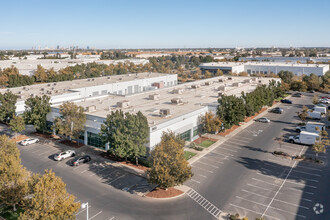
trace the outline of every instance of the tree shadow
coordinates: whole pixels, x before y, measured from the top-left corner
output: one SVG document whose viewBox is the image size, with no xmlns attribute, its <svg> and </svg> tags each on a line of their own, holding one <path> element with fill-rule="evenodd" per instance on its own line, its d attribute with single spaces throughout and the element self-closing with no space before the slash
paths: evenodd
<svg viewBox="0 0 330 220">
<path fill-rule="evenodd" d="M 263 150 L 264 149 L 249 146 L 243 145 L 245 146 L 240 146 L 242 147 L 252 151 L 260 152 L 265 153 L 271 153 L 271 152 Z"/>
<path fill-rule="evenodd" d="M 287 121 L 273 120 L 270 121 L 274 123 L 279 123 L 291 125 L 295 125 L 295 123 Z"/>
</svg>

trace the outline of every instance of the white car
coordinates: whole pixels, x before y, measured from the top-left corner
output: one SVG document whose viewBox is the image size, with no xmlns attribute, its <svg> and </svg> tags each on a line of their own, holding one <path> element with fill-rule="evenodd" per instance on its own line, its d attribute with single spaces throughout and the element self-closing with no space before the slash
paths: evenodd
<svg viewBox="0 0 330 220">
<path fill-rule="evenodd" d="M 256 119 L 257 122 L 269 123 L 270 121 L 268 118 L 264 117 Z"/>
<path fill-rule="evenodd" d="M 67 151 L 62 152 L 58 154 L 55 154 L 54 156 L 54 160 L 55 160 L 59 161 L 70 157 L 74 157 L 76 155 L 75 151 L 71 150 L 67 150 Z"/>
<path fill-rule="evenodd" d="M 33 144 L 39 142 L 39 139 L 37 138 L 30 138 L 26 139 L 20 142 L 21 145 L 25 146 L 31 144 Z"/>
</svg>

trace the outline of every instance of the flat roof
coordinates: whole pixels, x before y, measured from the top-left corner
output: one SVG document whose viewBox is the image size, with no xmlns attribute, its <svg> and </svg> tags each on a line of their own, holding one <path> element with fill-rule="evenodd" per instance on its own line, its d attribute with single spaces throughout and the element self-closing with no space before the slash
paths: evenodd
<svg viewBox="0 0 330 220">
<path fill-rule="evenodd" d="M 92 106 L 95 106 L 96 110 L 92 112 L 86 112 L 86 114 L 104 118 L 113 111 L 119 110 L 120 109 L 125 112 L 136 113 L 140 111 L 146 116 L 150 125 L 153 126 L 200 109 L 204 108 L 209 105 L 218 105 L 218 87 L 225 85 L 227 89 L 224 93 L 227 95 L 233 95 L 240 96 L 242 91 L 247 92 L 253 91 L 257 86 L 257 82 L 246 83 L 242 83 L 240 87 L 233 87 L 232 83 L 242 82 L 247 79 L 251 79 L 253 77 L 231 77 L 233 80 L 227 80 L 224 82 L 219 82 L 219 79 L 227 79 L 228 77 L 220 76 L 222 77 L 215 77 L 210 79 L 181 84 L 176 86 L 151 91 L 127 96 L 122 96 L 110 95 L 106 97 L 89 99 L 76 102 L 76 104 L 85 108 Z M 169 109 L 170 113 L 168 117 L 160 117 L 160 109 Z M 125 108 L 121 108 L 117 106 L 117 102 L 122 102 L 124 101 L 129 102 L 129 107 Z M 181 104 L 172 104 L 171 100 L 177 98 L 183 99 Z M 159 100 L 153 100 L 149 99 L 149 96 L 154 94 L 159 94 Z M 263 83 L 267 83 L 274 78 L 259 78 Z M 182 94 L 177 94 L 173 93 L 173 90 L 177 90 L 179 89 L 183 89 Z M 192 85 L 200 85 L 200 87 L 196 89 L 192 88 Z M 211 85 L 205 85 L 205 82 L 211 82 Z"/>
<path fill-rule="evenodd" d="M 0 93 L 4 93 L 10 91 L 19 96 L 18 100 L 24 100 L 28 98 L 32 95 L 39 96 L 46 94 L 46 96 L 48 91 L 52 91 L 52 95 L 60 95 L 65 93 L 69 93 L 74 92 L 69 90 L 88 87 L 122 82 L 131 81 L 138 79 L 152 78 L 161 76 L 170 75 L 170 74 L 146 72 L 143 73 L 136 73 L 121 75 L 113 75 L 93 78 L 72 80 L 73 81 L 67 81 L 48 83 L 42 83 L 28 86 L 0 89 Z"/>
<path fill-rule="evenodd" d="M 209 63 L 204 63 L 199 66 L 202 67 L 230 67 L 246 65 L 246 66 L 250 65 L 265 66 L 276 66 L 295 67 L 311 67 L 315 68 L 316 67 L 323 68 L 328 66 L 328 64 L 300 64 L 292 63 L 274 62 L 213 62 Z"/>
</svg>

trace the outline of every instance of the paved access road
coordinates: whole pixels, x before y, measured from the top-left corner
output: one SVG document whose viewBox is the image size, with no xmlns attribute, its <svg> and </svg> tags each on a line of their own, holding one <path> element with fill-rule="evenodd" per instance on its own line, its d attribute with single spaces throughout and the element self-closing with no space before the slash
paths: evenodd
<svg viewBox="0 0 330 220">
<path fill-rule="evenodd" d="M 37 144 L 24 147 L 19 145 L 23 165 L 34 172 L 42 173 L 44 169 L 52 169 L 60 176 L 67 185 L 68 191 L 76 196 L 78 201 L 89 202 L 89 219 L 105 220 L 128 219 L 216 219 L 221 211 L 233 213 L 237 212 L 252 219 L 263 215 L 268 219 L 330 219 L 329 199 L 330 193 L 328 189 L 330 180 L 329 165 L 319 166 L 282 159 L 273 156 L 271 152 L 279 148 L 283 151 L 294 154 L 298 154 L 307 150 L 304 146 L 286 143 L 281 146 L 273 139 L 283 134 L 294 133 L 293 128 L 298 120 L 295 116 L 300 109 L 302 103 L 310 104 L 312 96 L 300 98 L 292 98 L 294 105 L 281 105 L 284 109 L 284 113 L 280 115 L 269 113 L 265 115 L 272 120 L 270 124 L 254 123 L 230 138 L 226 138 L 225 142 L 193 164 L 194 178 L 185 184 L 193 188 L 188 191 L 186 196 L 175 199 L 162 201 L 139 197 L 130 193 L 134 190 L 144 190 L 148 187 L 145 179 L 118 169 L 104 163 L 104 159 L 93 158 L 93 162 L 77 167 L 70 167 L 67 161 L 56 162 L 51 159 L 51 155 L 63 150 L 46 144 Z M 317 202 L 324 205 L 322 214 L 316 215 L 312 208 Z M 77 219 L 86 219 L 86 210 L 80 210 L 77 214 Z M 328 154 L 321 154 L 321 159 L 328 161 Z M 314 155 L 309 150 L 307 154 Z"/>
<path fill-rule="evenodd" d="M 329 163 L 329 154 L 320 154 L 319 158 L 326 161 L 325 167 L 302 162 L 298 162 L 273 156 L 271 153 L 275 150 L 283 151 L 295 155 L 304 153 L 308 156 L 314 157 L 314 153 L 304 146 L 285 142 L 281 145 L 273 138 L 293 134 L 298 134 L 294 132 L 295 123 L 299 122 L 296 112 L 300 111 L 303 104 L 311 104 L 312 96 L 305 96 L 301 98 L 292 98 L 294 105 L 280 104 L 284 110 L 283 114 L 266 113 L 266 117 L 271 118 L 271 123 L 254 123 L 234 136 L 228 139 L 222 144 L 199 160 L 192 164 L 194 177 L 186 183 L 216 207 L 226 212 L 233 213 L 239 213 L 252 219 L 263 216 L 267 219 L 330 219 L 330 193 L 328 189 L 330 180 Z M 323 213 L 317 215 L 314 211 L 313 206 L 318 211 L 321 206 L 316 203 L 323 204 Z M 199 204 L 207 210 L 206 206 L 198 201 Z"/>
</svg>

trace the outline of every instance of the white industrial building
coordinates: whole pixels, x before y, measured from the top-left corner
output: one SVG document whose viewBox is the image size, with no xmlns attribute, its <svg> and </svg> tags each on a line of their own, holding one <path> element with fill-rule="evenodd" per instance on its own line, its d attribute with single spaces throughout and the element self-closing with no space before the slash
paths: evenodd
<svg viewBox="0 0 330 220">
<path fill-rule="evenodd" d="M 288 71 L 292 72 L 296 75 L 300 76 L 301 75 L 309 75 L 313 73 L 316 75 L 321 76 L 325 74 L 329 69 L 329 65 L 325 64 L 299 64 L 271 62 L 246 62 L 248 63 L 240 62 L 214 62 L 210 63 L 204 63 L 199 66 L 204 74 L 206 70 L 214 73 L 219 69 L 226 73 L 230 72 L 235 73 L 246 72 L 249 74 L 268 74 L 273 73 L 277 74 L 281 71 Z"/>
<path fill-rule="evenodd" d="M 221 94 L 240 96 L 242 91 L 247 92 L 251 92 L 260 84 L 268 84 L 271 78 L 242 77 L 218 77 L 177 85 L 177 74 L 146 73 L 141 73 L 137 74 L 119 75 L 108 77 L 102 77 L 91 79 L 76 80 L 65 82 L 42 84 L 16 88 L 4 89 L 0 90 L 1 93 L 11 91 L 19 96 L 16 113 L 20 114 L 24 111 L 24 100 L 31 96 L 47 94 L 51 96 L 52 110 L 46 117 L 50 126 L 55 118 L 60 116 L 59 111 L 60 104 L 67 101 L 72 101 L 84 108 L 87 120 L 84 131 L 79 138 L 79 141 L 87 145 L 107 149 L 109 146 L 101 141 L 98 134 L 102 124 L 106 118 L 112 111 L 121 110 L 125 112 L 136 113 L 140 111 L 147 117 L 150 131 L 148 149 L 151 150 L 154 146 L 160 142 L 161 136 L 164 131 L 172 130 L 179 135 L 185 140 L 190 141 L 196 139 L 198 136 L 200 116 L 211 110 L 215 112 L 218 105 L 218 99 Z M 277 81 L 280 79 L 273 79 Z"/>
</svg>

